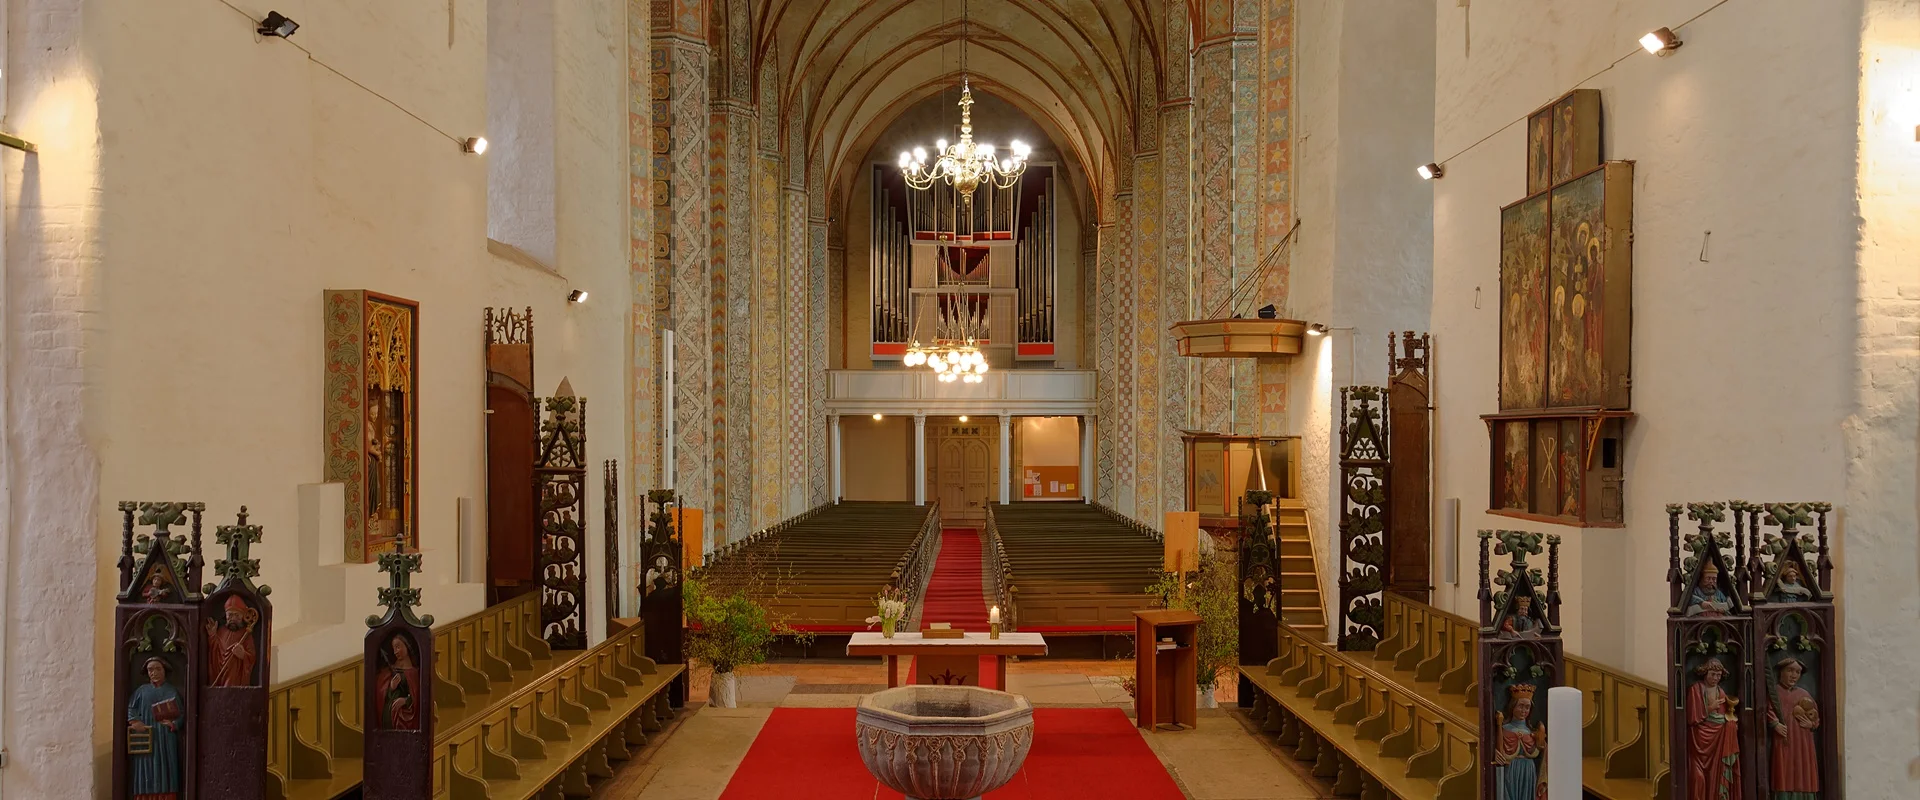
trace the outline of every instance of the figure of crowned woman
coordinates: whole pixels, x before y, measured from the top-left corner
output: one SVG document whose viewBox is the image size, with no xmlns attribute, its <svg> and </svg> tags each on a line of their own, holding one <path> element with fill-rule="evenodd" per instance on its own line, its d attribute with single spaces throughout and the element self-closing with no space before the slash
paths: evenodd
<svg viewBox="0 0 1920 800">
<path fill-rule="evenodd" d="M 1508 706 L 1499 730 L 1494 752 L 1496 800 L 1537 800 L 1544 788 L 1540 778 L 1540 761 L 1544 757 L 1545 741 L 1545 727 L 1532 725 L 1530 719 L 1536 687 L 1529 684 L 1517 684 L 1511 687 Z"/>
</svg>

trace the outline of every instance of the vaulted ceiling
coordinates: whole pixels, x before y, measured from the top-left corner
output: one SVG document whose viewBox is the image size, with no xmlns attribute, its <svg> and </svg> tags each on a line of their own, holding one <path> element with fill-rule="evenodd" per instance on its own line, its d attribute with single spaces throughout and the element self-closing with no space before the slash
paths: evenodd
<svg viewBox="0 0 1920 800">
<path fill-rule="evenodd" d="M 733 46 L 750 45 L 754 75 L 777 82 L 777 95 L 760 85 L 757 98 L 776 97 L 782 118 L 804 124 L 804 147 L 824 176 L 845 176 L 894 117 L 924 98 L 952 88 L 962 76 L 962 36 L 965 29 L 965 72 L 975 87 L 1005 99 L 1039 124 L 1077 163 L 1097 197 L 1113 173 L 1114 160 L 1126 149 L 1140 63 L 1157 77 L 1160 46 L 1153 10 L 1173 4 L 1158 0 L 712 0 L 716 36 L 728 23 L 720 15 L 751 13 L 751 37 L 730 30 Z"/>
</svg>

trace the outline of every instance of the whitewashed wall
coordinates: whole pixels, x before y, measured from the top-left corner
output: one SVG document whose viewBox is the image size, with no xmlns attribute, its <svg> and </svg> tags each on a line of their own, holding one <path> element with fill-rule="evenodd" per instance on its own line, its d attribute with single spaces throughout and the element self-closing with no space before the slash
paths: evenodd
<svg viewBox="0 0 1920 800">
<path fill-rule="evenodd" d="M 40 484 L 16 491 L 16 515 L 37 532 L 17 553 L 9 653 L 6 746 L 14 757 L 0 778 L 10 797 L 90 796 L 104 790 L 111 681 L 108 629 L 119 540 L 115 500 L 205 500 L 209 526 L 228 522 L 242 503 L 265 528 L 262 581 L 275 587 L 277 678 L 291 677 L 353 655 L 382 580 L 372 566 L 316 567 L 298 544 L 297 485 L 321 481 L 321 290 L 364 287 L 420 302 L 420 516 L 425 610 L 450 621 L 482 608 L 483 586 L 457 583 L 456 499 L 485 497 L 480 313 L 485 305 L 534 306 L 540 391 L 566 377 L 590 403 L 591 504 L 600 503 L 598 461 L 624 457 L 627 280 L 625 4 L 612 0 L 554 3 L 554 262 L 543 270 L 488 254 L 486 158 L 462 153 L 453 138 L 486 133 L 486 2 L 286 1 L 275 6 L 302 25 L 291 41 L 258 38 L 248 17 L 218 3 L 79 3 L 74 0 L 12 0 L 14 42 L 9 124 L 42 147 L 35 158 L 6 157 L 11 222 L 8 278 L 33 318 L 14 330 L 33 345 L 7 387 L 15 415 L 8 446 L 47 453 Z M 344 608 L 302 602 L 313 581 L 335 583 Z M 589 289 L 595 302 L 569 308 L 568 289 Z M 587 514 L 597 542 L 601 514 Z"/>
<path fill-rule="evenodd" d="M 1296 7 L 1298 149 L 1296 207 L 1301 226 L 1291 257 L 1291 315 L 1330 326 L 1329 335 L 1309 338 L 1293 369 L 1291 407 L 1300 410 L 1303 459 L 1302 482 L 1314 531 L 1319 535 L 1323 598 L 1330 622 L 1338 619 L 1339 541 L 1337 531 L 1342 492 L 1338 479 L 1338 387 L 1356 384 L 1380 385 L 1386 378 L 1386 337 L 1391 330 L 1425 331 L 1432 288 L 1432 193 L 1412 169 L 1430 159 L 1433 100 L 1433 17 L 1373 0 L 1357 3 L 1307 0 Z"/>
<path fill-rule="evenodd" d="M 1570 649 L 1656 681 L 1663 680 L 1667 503 L 1702 500 L 1831 500 L 1841 507 L 1837 541 L 1843 626 L 1844 743 L 1850 796 L 1912 796 L 1920 769 L 1915 696 L 1883 688 L 1912 685 L 1920 655 L 1915 530 L 1915 323 L 1920 277 L 1912 263 L 1915 156 L 1914 3 L 1878 3 L 1867 34 L 1880 40 L 1863 55 L 1860 2 L 1614 0 L 1574 4 L 1481 0 L 1469 8 L 1438 1 L 1435 152 L 1454 156 L 1436 189 L 1433 322 L 1441 354 L 1437 496 L 1462 498 L 1462 566 L 1473 564 L 1471 530 L 1521 526 L 1562 534 Z M 1576 86 L 1602 90 L 1604 156 L 1637 161 L 1634 193 L 1633 420 L 1625 442 L 1626 528 L 1586 530 L 1524 523 L 1486 514 L 1488 443 L 1480 415 L 1497 407 L 1498 210 L 1524 191 L 1523 115 Z M 1677 31 L 1685 46 L 1665 59 L 1639 52 L 1634 41 L 1648 30 L 1696 18 Z M 1456 611 L 1472 609 L 1472 588 L 1464 581 L 1450 599 Z"/>
</svg>

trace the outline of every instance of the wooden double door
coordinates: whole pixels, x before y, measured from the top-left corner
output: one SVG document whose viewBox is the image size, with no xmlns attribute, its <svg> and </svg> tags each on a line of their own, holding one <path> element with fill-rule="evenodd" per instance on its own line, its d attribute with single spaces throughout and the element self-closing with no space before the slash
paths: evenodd
<svg viewBox="0 0 1920 800">
<path fill-rule="evenodd" d="M 939 500 L 943 524 L 984 526 L 987 503 L 992 502 L 996 463 L 997 422 L 960 422 L 950 421 L 928 426 L 928 451 L 932 454 L 927 479 L 931 485 L 930 496 Z"/>
</svg>

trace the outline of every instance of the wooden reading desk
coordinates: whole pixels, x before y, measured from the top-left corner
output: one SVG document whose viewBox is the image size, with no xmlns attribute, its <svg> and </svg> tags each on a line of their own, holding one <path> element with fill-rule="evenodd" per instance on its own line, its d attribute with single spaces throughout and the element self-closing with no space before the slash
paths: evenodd
<svg viewBox="0 0 1920 800">
<path fill-rule="evenodd" d="M 1007 661 L 1008 656 L 1045 656 L 1048 650 L 1043 635 L 1036 633 L 1004 632 L 999 639 L 990 639 L 986 632 L 968 632 L 962 638 L 928 639 L 918 632 L 902 632 L 889 639 L 877 632 L 859 632 L 852 635 L 847 648 L 848 656 L 885 656 L 888 669 L 888 688 L 900 686 L 897 660 L 899 656 L 916 656 L 914 682 L 921 684 L 951 684 L 979 686 L 978 665 L 980 656 L 996 656 L 996 687 L 1004 691 L 1006 687 Z"/>
</svg>

